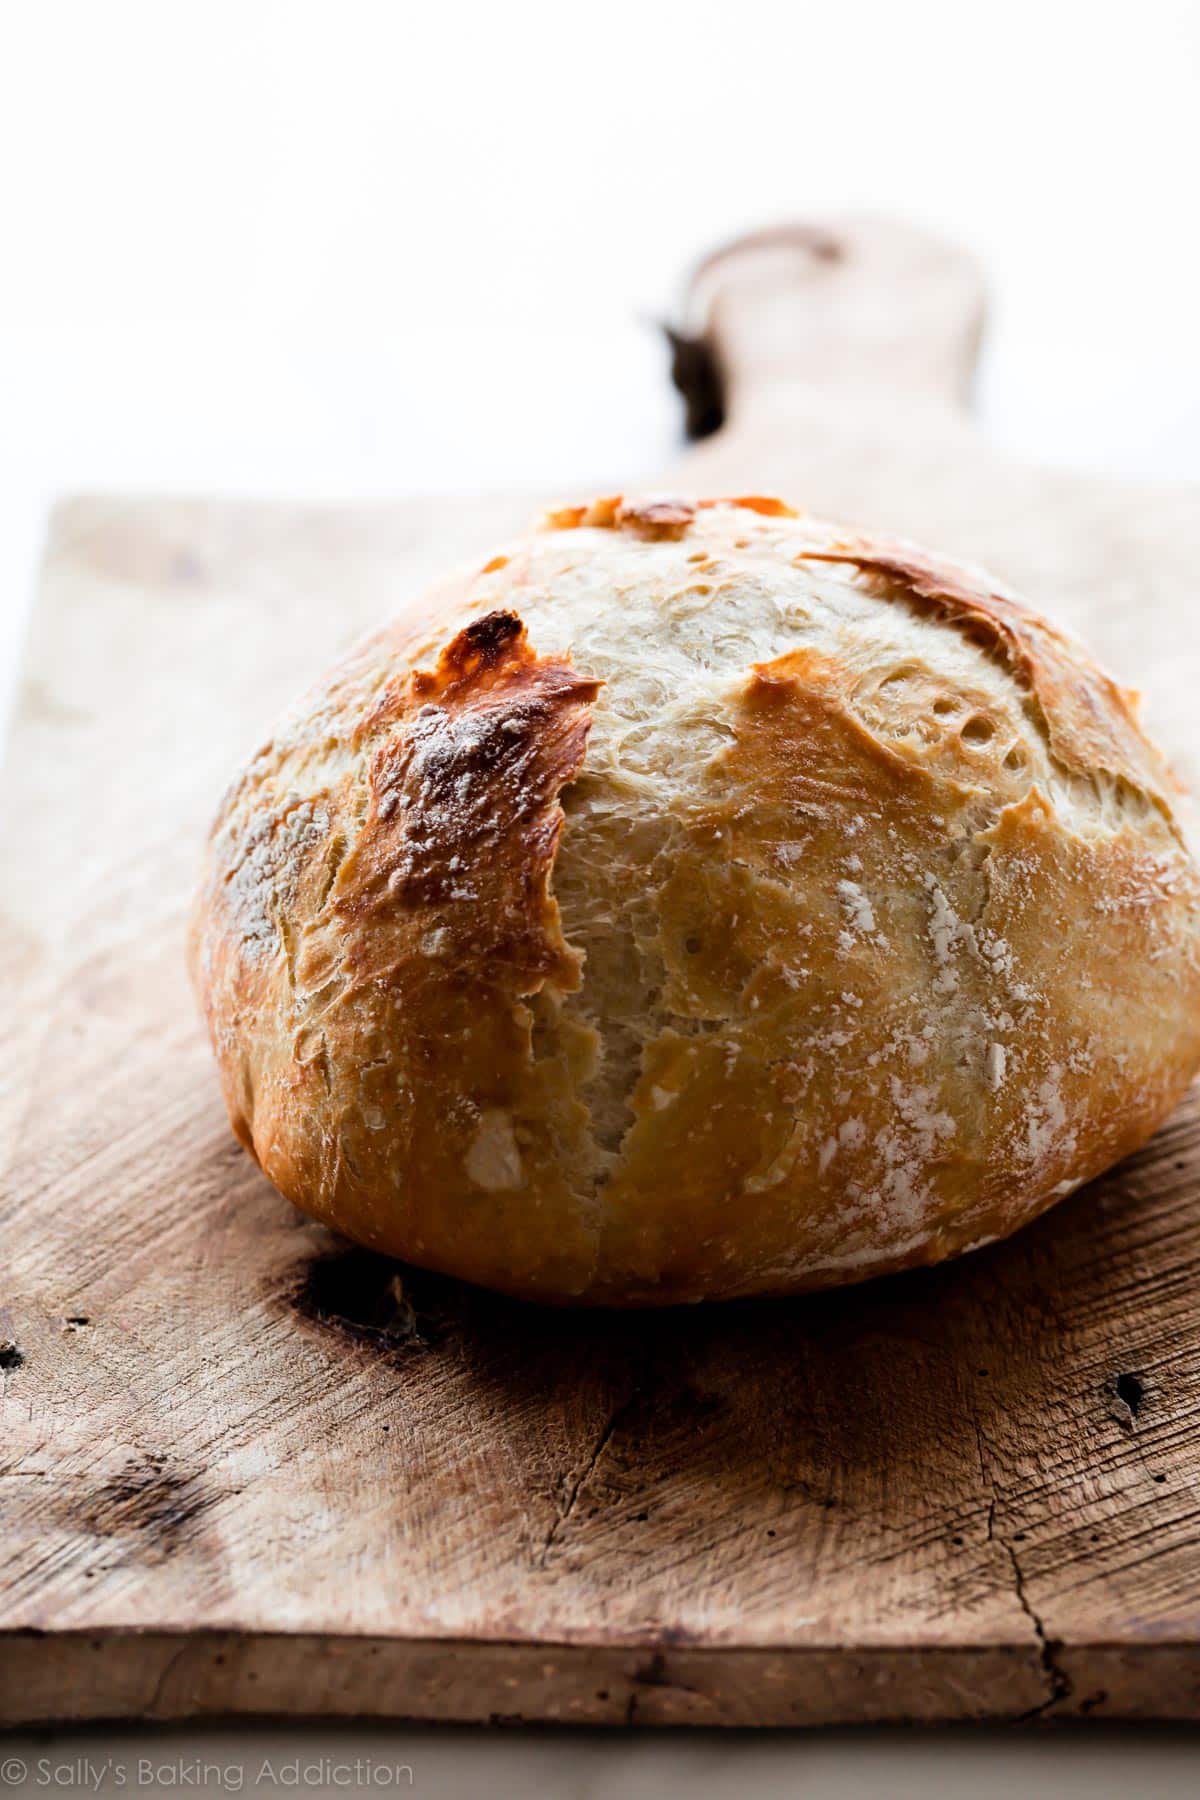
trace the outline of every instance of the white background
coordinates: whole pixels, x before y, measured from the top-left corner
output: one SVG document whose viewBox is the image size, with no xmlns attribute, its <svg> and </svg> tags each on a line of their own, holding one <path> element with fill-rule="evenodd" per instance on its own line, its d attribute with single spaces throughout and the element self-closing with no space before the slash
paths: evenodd
<svg viewBox="0 0 1200 1800">
<path fill-rule="evenodd" d="M 0 697 L 8 683 L 50 497 L 79 486 L 333 495 L 531 484 L 566 491 L 661 464 L 679 427 L 661 345 L 648 321 L 669 311 L 688 263 L 715 240 L 765 222 L 849 207 L 893 211 L 966 240 L 992 273 L 994 306 L 978 404 L 993 436 L 1030 456 L 1129 474 L 1200 477 L 1200 250 L 1200 5 L 1141 0 L 1141 4 L 826 0 L 821 4 L 503 3 L 109 0 L 0 3 Z M 853 1741 L 841 1740 L 837 1758 L 804 1759 L 803 1792 L 856 1780 Z M 637 1778 L 667 1793 L 673 1767 L 704 1784 L 694 1753 L 673 1761 L 660 1747 Z M 740 1751 L 739 1789 L 767 1780 L 767 1748 Z M 931 1739 L 903 1740 L 912 1779 L 942 1756 Z M 1065 1781 L 1072 1751 L 1062 1745 L 1046 1765 L 1046 1791 Z M 1156 1740 L 1139 1744 L 1136 1780 L 1151 1787 Z M 569 1779 L 558 1751 L 550 1791 L 600 1792 Z M 489 1785 L 505 1793 L 504 1744 L 489 1765 Z M 773 1782 L 789 1782 L 777 1748 L 768 1755 Z"/>
<path fill-rule="evenodd" d="M 615 0 L 591 9 L 563 0 L 422 0 L 43 0 L 0 3 L 0 693 L 31 582 L 49 497 L 82 486 L 330 495 L 525 484 L 564 489 L 655 467 L 669 450 L 679 417 L 651 319 L 669 311 L 690 260 L 710 243 L 759 223 L 846 207 L 892 210 L 965 239 L 992 273 L 995 307 L 979 402 L 994 436 L 1036 456 L 1143 474 L 1200 474 L 1200 338 L 1197 334 L 1200 12 L 1196 0 L 978 5 L 966 0 L 691 1 Z"/>
</svg>

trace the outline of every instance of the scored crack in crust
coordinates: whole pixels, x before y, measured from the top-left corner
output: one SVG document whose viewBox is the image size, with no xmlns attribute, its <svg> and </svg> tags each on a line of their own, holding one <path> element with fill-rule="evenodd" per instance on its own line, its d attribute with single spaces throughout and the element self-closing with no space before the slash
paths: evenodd
<svg viewBox="0 0 1200 1800">
<path fill-rule="evenodd" d="M 930 1261 L 1007 1233 L 1145 1140 L 1200 1064 L 1200 891 L 1168 769 L 1138 727 L 1133 701 L 1078 645 L 977 571 L 804 517 L 761 496 L 718 502 L 613 497 L 551 513 L 543 528 L 445 584 L 361 646 L 295 708 L 223 801 L 196 910 L 191 953 L 235 1130 L 287 1197 L 364 1244 L 516 1294 L 629 1304 L 805 1289 Z"/>
</svg>

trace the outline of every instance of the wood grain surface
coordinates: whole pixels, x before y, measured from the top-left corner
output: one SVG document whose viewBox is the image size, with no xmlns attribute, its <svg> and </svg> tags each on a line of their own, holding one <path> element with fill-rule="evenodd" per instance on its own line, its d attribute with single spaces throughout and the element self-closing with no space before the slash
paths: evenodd
<svg viewBox="0 0 1200 1800">
<path fill-rule="evenodd" d="M 183 970 L 181 927 L 205 827 L 224 779 L 279 706 L 352 639 L 454 559 L 483 554 L 538 510 L 535 496 L 347 507 L 93 498 L 57 509 L 4 773 L 0 860 L 5 1048 L 0 1083 L 0 1723 L 238 1713 L 725 1724 L 1094 1716 L 1200 1718 L 1200 1112 L 1194 1096 L 1143 1153 L 1015 1238 L 956 1264 L 816 1298 L 624 1316 L 544 1312 L 390 1264 L 343 1244 L 280 1201 L 231 1139 Z M 1012 464 L 980 441 L 962 408 L 982 311 L 980 277 L 958 252 L 881 221 L 747 247 L 708 270 L 694 299 L 725 381 L 727 424 L 664 479 L 702 493 L 762 491 L 979 559 L 1085 634 L 1123 678 L 1145 688 L 1148 716 L 1184 769 L 1199 775 L 1200 497 L 1194 489 L 1140 488 Z"/>
</svg>

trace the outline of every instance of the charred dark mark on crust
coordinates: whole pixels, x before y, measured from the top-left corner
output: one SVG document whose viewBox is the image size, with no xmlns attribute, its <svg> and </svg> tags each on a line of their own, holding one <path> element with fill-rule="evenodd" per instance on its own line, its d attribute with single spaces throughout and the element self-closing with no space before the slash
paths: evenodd
<svg viewBox="0 0 1200 1800">
<path fill-rule="evenodd" d="M 538 657 L 529 644 L 525 628 L 516 613 L 498 610 L 468 624 L 442 651 L 435 669 L 411 673 L 389 704 L 397 727 L 380 742 L 370 768 L 371 809 L 349 878 L 340 883 L 336 904 L 343 917 L 382 906 L 422 906 L 477 898 L 474 882 L 485 879 L 493 891 L 507 878 L 510 915 L 497 904 L 494 914 L 507 931 L 545 928 L 546 887 L 564 817 L 556 797 L 582 764 L 599 682 L 578 674 L 566 657 Z M 534 959 L 548 973 L 562 960 L 560 943 Z"/>
<path fill-rule="evenodd" d="M 507 662 L 526 663 L 533 660 L 524 624 L 512 611 L 496 610 L 474 621 L 462 630 L 442 651 L 435 672 L 415 671 L 412 677 L 412 692 L 422 700 L 476 679 L 482 673 L 498 670 Z"/>
</svg>

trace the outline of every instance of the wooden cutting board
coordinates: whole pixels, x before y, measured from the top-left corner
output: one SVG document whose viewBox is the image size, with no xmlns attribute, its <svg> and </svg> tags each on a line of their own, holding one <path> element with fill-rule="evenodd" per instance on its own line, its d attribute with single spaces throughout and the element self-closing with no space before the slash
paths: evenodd
<svg viewBox="0 0 1200 1800">
<path fill-rule="evenodd" d="M 457 557 L 482 555 L 538 508 L 528 497 L 329 507 L 100 498 L 67 501 L 55 513 L 3 787 L 0 1288 L 0 1722 L 250 1713 L 710 1724 L 1073 1716 L 1200 1717 L 1200 1107 L 1191 1099 L 1143 1154 L 1007 1243 L 947 1266 L 822 1297 L 628 1316 L 544 1312 L 389 1264 L 341 1243 L 280 1201 L 231 1140 L 182 968 L 182 921 L 204 830 L 223 779 L 278 706 L 354 637 Z M 1200 769 L 1200 491 L 1115 484 L 1020 466 L 982 444 L 962 411 L 982 311 L 979 276 L 957 251 L 877 221 L 747 244 L 706 271 L 697 299 L 726 389 L 727 423 L 669 475 L 669 485 L 715 494 L 760 491 L 978 558 L 1086 634 L 1123 677 L 1146 688 L 1149 716 L 1185 768 Z M 703 409 L 705 362 L 691 355 L 692 402 Z"/>
</svg>

